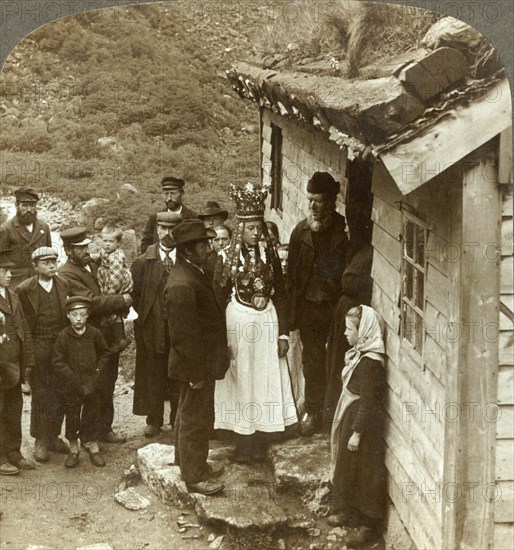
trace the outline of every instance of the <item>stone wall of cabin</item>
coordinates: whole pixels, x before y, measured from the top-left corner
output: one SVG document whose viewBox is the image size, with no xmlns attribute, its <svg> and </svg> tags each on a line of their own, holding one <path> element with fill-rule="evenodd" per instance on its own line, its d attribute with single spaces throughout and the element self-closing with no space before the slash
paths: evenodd
<svg viewBox="0 0 514 550">
<path fill-rule="evenodd" d="M 282 146 L 282 171 L 283 175 L 282 180 L 283 197 L 282 210 L 271 209 L 271 196 L 268 199 L 266 219 L 275 222 L 279 228 L 281 243 L 288 243 L 290 235 L 296 224 L 308 214 L 307 204 L 306 187 L 308 179 L 317 171 L 325 171 L 331 173 L 335 179 L 341 183 L 341 187 L 337 206 L 337 210 L 344 215 L 344 200 L 346 193 L 347 181 L 345 177 L 347 156 L 335 143 L 329 141 L 323 133 L 306 124 L 293 119 L 283 118 L 264 108 L 262 116 L 262 162 L 263 184 L 271 184 L 271 122 L 281 128 L 283 141 Z"/>
</svg>

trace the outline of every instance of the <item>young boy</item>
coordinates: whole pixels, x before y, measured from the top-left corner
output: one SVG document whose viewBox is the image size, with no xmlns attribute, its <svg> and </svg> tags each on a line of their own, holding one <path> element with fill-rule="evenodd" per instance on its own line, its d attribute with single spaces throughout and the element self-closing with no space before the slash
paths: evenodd
<svg viewBox="0 0 514 550">
<path fill-rule="evenodd" d="M 70 451 L 65 462 L 65 467 L 72 468 L 77 467 L 79 460 L 78 438 L 80 437 L 82 445 L 89 453 L 91 461 L 95 466 L 106 466 L 98 445 L 100 413 L 100 394 L 97 386 L 100 373 L 109 360 L 110 350 L 99 330 L 87 324 L 91 302 L 90 298 L 79 296 L 72 296 L 66 300 L 66 314 L 70 324 L 58 336 L 55 342 L 52 363 L 55 374 L 63 381 L 62 396 L 66 418 L 66 437 L 69 441 Z"/>
<path fill-rule="evenodd" d="M 58 253 L 56 249 L 47 246 L 37 248 L 32 254 L 32 260 L 36 275 L 20 283 L 15 290 L 18 296 L 33 340 L 36 364 L 32 372 L 30 381 L 32 389 L 30 424 L 30 435 L 35 438 L 34 458 L 39 462 L 46 462 L 49 458 L 49 451 L 67 454 L 70 449 L 60 437 L 64 414 L 56 394 L 56 382 L 52 374 L 52 349 L 57 336 L 67 324 L 65 304 L 70 291 L 68 282 L 57 275 L 57 263 Z"/>
<path fill-rule="evenodd" d="M 0 475 L 13 475 L 18 474 L 20 470 L 26 470 L 35 468 L 35 464 L 22 456 L 21 451 L 22 433 L 21 422 L 23 403 L 21 389 L 21 382 L 28 378 L 30 370 L 34 367 L 34 353 L 30 333 L 18 298 L 15 293 L 8 288 L 11 281 L 11 268 L 15 265 L 10 258 L 12 251 L 3 249 L 0 253 Z"/>
<path fill-rule="evenodd" d="M 102 243 L 102 249 L 100 254 L 97 278 L 102 295 L 128 294 L 132 292 L 133 288 L 133 282 L 131 273 L 126 263 L 125 254 L 121 248 L 122 232 L 120 228 L 108 223 L 103 228 L 100 234 Z M 130 342 L 125 333 L 122 317 L 113 314 L 101 322 L 114 326 L 116 336 L 115 341 L 119 343 L 111 347 L 112 351 L 120 352 L 128 346 Z"/>
</svg>

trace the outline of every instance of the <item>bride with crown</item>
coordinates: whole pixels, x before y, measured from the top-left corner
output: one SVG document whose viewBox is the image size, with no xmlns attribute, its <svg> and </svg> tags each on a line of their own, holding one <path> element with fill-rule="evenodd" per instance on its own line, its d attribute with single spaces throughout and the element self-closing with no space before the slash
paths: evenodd
<svg viewBox="0 0 514 550">
<path fill-rule="evenodd" d="M 229 248 L 218 260 L 214 277 L 214 289 L 222 306 L 226 306 L 227 339 L 231 354 L 230 367 L 224 379 L 216 382 L 215 395 L 215 429 L 234 431 L 236 444 L 233 459 L 238 462 L 244 463 L 263 460 L 266 456 L 268 442 L 272 433 L 281 432 L 298 421 L 286 356 L 288 349 L 288 308 L 280 261 L 270 239 L 264 219 L 265 201 L 269 189 L 248 183 L 242 189 L 231 185 L 230 198 L 235 201 L 238 224 Z"/>
</svg>

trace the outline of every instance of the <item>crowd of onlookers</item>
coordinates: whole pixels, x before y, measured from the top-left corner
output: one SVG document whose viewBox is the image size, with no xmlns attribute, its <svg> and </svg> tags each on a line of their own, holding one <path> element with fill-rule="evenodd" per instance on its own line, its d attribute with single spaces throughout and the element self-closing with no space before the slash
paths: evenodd
<svg viewBox="0 0 514 550">
<path fill-rule="evenodd" d="M 183 204 L 185 181 L 167 176 L 161 182 L 165 207 L 148 218 L 141 241 L 140 254 L 129 267 L 122 249 L 122 229 L 109 222 L 100 230 L 101 251 L 93 261 L 90 254 L 91 237 L 85 227 L 69 227 L 60 234 L 67 257 L 65 264 L 57 269 L 58 252 L 52 245 L 49 227 L 37 217 L 38 193 L 30 187 L 16 190 L 16 215 L 0 227 L 0 475 L 15 475 L 36 465 L 21 454 L 22 383 L 30 384 L 31 404 L 30 435 L 35 439 L 34 459 L 44 464 L 54 452 L 67 454 L 64 465 L 71 469 L 79 465 L 81 445 L 95 466 L 106 465 L 98 442 L 123 443 L 126 437 L 113 430 L 113 396 L 120 354 L 129 344 L 124 321 L 132 308 L 136 349 L 133 412 L 146 417 L 145 437 L 152 438 L 162 430 L 166 400 L 170 402 L 170 423 L 174 427 L 175 461 L 189 490 L 211 496 L 223 490 L 223 465 L 208 462 L 209 438 L 214 433 L 229 435 L 234 445 L 233 461 L 244 464 L 265 460 L 269 442 L 290 435 L 310 436 L 317 431 L 331 432 L 332 523 L 359 527 L 348 535 L 347 544 L 360 544 L 378 533 L 385 506 L 381 401 L 385 386 L 382 339 L 378 317 L 371 307 L 371 226 L 368 202 L 356 200 L 346 206 L 346 220 L 335 208 L 339 185 L 329 173 L 315 172 L 307 183 L 308 212 L 283 244 L 276 224 L 264 220 L 267 188 L 250 184 L 231 188 L 230 195 L 235 204 L 235 220 L 229 224 L 229 211 L 210 200 L 198 214 Z M 68 444 L 61 438 L 63 423 Z"/>
</svg>

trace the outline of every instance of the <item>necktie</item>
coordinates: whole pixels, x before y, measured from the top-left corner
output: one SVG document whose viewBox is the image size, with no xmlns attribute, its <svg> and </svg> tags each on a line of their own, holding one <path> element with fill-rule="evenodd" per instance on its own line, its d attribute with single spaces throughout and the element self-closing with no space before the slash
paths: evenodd
<svg viewBox="0 0 514 550">
<path fill-rule="evenodd" d="M 168 272 L 170 272 L 173 266 L 173 261 L 170 256 L 171 252 L 163 249 L 164 253 L 165 253 L 165 257 L 163 262 L 166 270 Z"/>
</svg>

